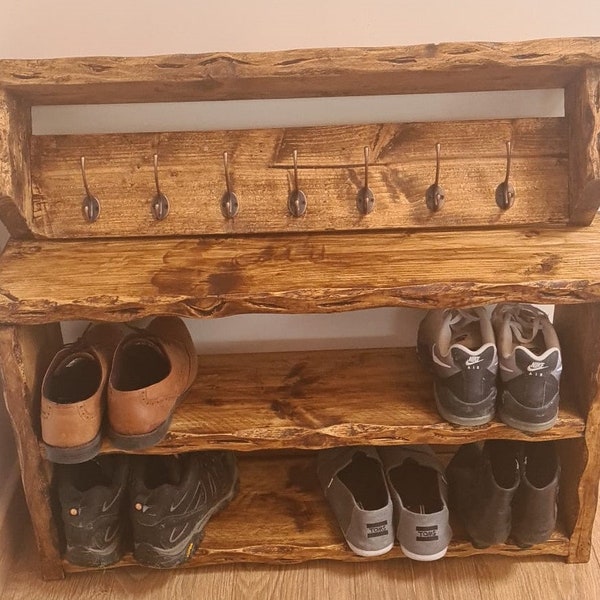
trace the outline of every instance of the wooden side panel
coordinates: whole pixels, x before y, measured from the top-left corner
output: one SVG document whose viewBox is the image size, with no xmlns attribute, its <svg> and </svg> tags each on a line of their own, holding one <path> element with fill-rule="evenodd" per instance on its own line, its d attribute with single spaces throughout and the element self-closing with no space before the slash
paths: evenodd
<svg viewBox="0 0 600 600">
<path fill-rule="evenodd" d="M 144 134 L 50 136 L 34 137 L 32 151 L 34 227 L 41 237 L 117 237 L 321 231 L 564 224 L 568 221 L 567 124 L 563 118 L 460 122 L 418 123 L 261 130 Z M 506 171 L 505 140 L 513 140 L 512 181 L 518 193 L 510 210 L 499 209 L 494 194 Z M 435 143 L 442 147 L 441 180 L 447 199 L 441 210 L 432 213 L 426 206 L 425 193 L 435 178 Z M 86 158 L 86 172 L 91 191 L 101 203 L 101 217 L 91 225 L 84 219 L 81 204 L 84 193 L 80 163 L 81 156 Z M 239 213 L 232 221 L 223 217 L 220 201 L 226 189 L 222 152 L 228 152 L 232 186 L 239 200 Z M 294 185 L 292 153 L 298 150 L 299 186 L 309 202 L 306 213 L 301 219 L 290 216 L 287 202 Z M 365 217 L 357 210 L 357 196 L 365 181 L 364 147 L 370 147 L 369 184 L 375 198 L 374 211 Z M 151 211 L 151 201 L 156 194 L 153 155 L 158 154 L 160 187 L 171 203 L 168 218 L 156 222 Z"/>
<path fill-rule="evenodd" d="M 29 224 L 32 220 L 32 205 L 30 163 L 31 117 L 31 110 L 28 102 L 17 98 L 0 88 L 0 218 L 13 237 L 21 238 L 30 236 Z"/>
<path fill-rule="evenodd" d="M 59 323 L 36 327 L 0 326 L 0 370 L 4 391 L 4 398 L 13 426 L 21 470 L 21 475 L 26 498 L 40 555 L 43 577 L 51 579 L 59 578 L 64 575 L 60 559 L 58 535 L 52 515 L 49 476 L 49 464 L 42 459 L 38 446 L 39 392 L 42 377 L 53 355 L 59 348 L 62 342 Z"/>
<path fill-rule="evenodd" d="M 569 123 L 570 130 L 569 139 L 569 162 L 570 222 L 575 225 L 590 225 L 600 206 L 600 68 L 583 70 L 566 89 L 565 98 L 565 110 Z"/>
<path fill-rule="evenodd" d="M 599 392 L 600 364 L 600 303 L 577 306 L 560 306 L 556 308 L 555 323 L 561 344 L 564 368 L 561 392 L 572 394 L 583 413 L 587 415 L 584 443 L 576 441 L 563 442 L 563 474 L 561 498 L 563 505 L 563 514 L 567 516 L 569 526 L 572 531 L 569 562 L 587 562 L 590 556 L 592 531 L 598 498 L 598 486 L 600 478 L 600 448 L 598 441 L 600 434 L 600 396 Z"/>
<path fill-rule="evenodd" d="M 433 44 L 395 48 L 344 48 L 308 49 L 263 53 L 225 53 L 147 57 L 92 57 L 43 60 L 0 60 L 0 87 L 16 90 L 35 104 L 67 104 L 172 101 L 333 96 L 552 88 L 564 87 L 577 69 L 597 64 L 600 60 L 600 40 L 593 38 L 569 38 L 502 43 L 477 42 Z"/>
<path fill-rule="evenodd" d="M 325 234 L 204 239 L 184 238 L 112 240 L 10 242 L 0 258 L 0 322 L 37 323 L 71 319 L 99 319 L 119 321 L 159 314 L 211 318 L 240 313 L 326 313 L 384 306 L 409 306 L 427 308 L 438 306 L 470 306 L 507 300 L 552 303 L 592 302 L 600 299 L 600 273 L 597 267 L 600 250 L 600 226 L 574 229 L 510 230 L 397 234 L 379 233 L 345 235 Z"/>
</svg>

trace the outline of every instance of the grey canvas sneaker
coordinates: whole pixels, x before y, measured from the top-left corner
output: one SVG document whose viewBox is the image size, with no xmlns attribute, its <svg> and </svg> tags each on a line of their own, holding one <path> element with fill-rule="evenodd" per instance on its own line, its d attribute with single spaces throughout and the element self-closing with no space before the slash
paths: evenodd
<svg viewBox="0 0 600 600">
<path fill-rule="evenodd" d="M 557 419 L 559 406 L 559 385 L 562 368 L 560 344 L 553 326 L 546 314 L 534 306 L 523 304 L 498 304 L 492 315 L 492 323 L 495 331 L 499 356 L 502 391 L 499 403 L 499 416 L 504 423 L 521 431 L 532 432 L 543 431 L 553 426 Z"/>
<path fill-rule="evenodd" d="M 452 536 L 452 531 L 449 524 L 449 513 L 447 503 L 447 490 L 443 467 L 429 446 L 399 446 L 397 447 L 382 447 L 378 449 L 383 462 L 389 489 L 393 500 L 395 517 L 396 535 L 403 553 L 411 559 L 422 561 L 431 561 L 439 559 L 445 555 Z"/>
<path fill-rule="evenodd" d="M 441 309 L 431 310 L 421 322 L 418 332 L 417 350 L 420 360 L 434 375 L 434 394 L 438 411 L 444 419 L 454 424 L 466 426 L 478 426 L 488 423 L 494 416 L 497 391 L 496 384 L 498 361 L 494 334 L 491 322 L 484 308 L 466 309 Z"/>
<path fill-rule="evenodd" d="M 365 557 L 379 556 L 391 550 L 394 544 L 393 521 L 393 506 L 385 479 L 382 464 L 375 448 L 369 447 L 345 447 L 324 450 L 319 452 L 317 466 L 318 477 L 326 497 L 332 508 L 347 544 L 355 554 Z"/>
</svg>

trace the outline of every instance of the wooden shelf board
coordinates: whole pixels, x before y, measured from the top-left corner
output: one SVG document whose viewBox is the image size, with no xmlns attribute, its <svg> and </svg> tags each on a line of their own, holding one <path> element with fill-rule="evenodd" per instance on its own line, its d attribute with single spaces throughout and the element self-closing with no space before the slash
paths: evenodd
<svg viewBox="0 0 600 600">
<path fill-rule="evenodd" d="M 218 448 L 245 451 L 300 448 L 311 449 L 358 444 L 389 445 L 416 443 L 441 444 L 459 444 L 491 438 L 530 440 L 578 438 L 584 435 L 585 424 L 563 389 L 558 422 L 550 430 L 536 434 L 528 434 L 509 427 L 497 420 L 483 426 L 470 428 L 453 425 L 442 420 L 435 407 L 432 378 L 419 363 L 414 348 L 267 353 L 260 354 L 199 356 L 199 375 L 187 398 L 177 409 L 167 436 L 160 444 L 144 451 L 150 455 Z M 103 446 L 103 452 L 116 452 L 106 440 Z"/>
<path fill-rule="evenodd" d="M 275 456 L 267 457 L 239 456 L 240 480 L 240 492 L 226 509 L 211 520 L 205 530 L 205 537 L 197 552 L 184 567 L 232 562 L 291 563 L 320 559 L 348 561 L 373 560 L 355 556 L 346 545 L 330 508 L 323 495 L 317 479 L 315 453 L 310 453 L 303 456 Z M 501 554 L 517 556 L 526 556 L 543 554 L 568 555 L 569 541 L 563 531 L 556 531 L 549 541 L 525 550 L 510 544 L 497 545 L 483 550 L 474 548 L 461 533 L 457 533 L 449 548 L 448 556 L 469 556 L 477 554 Z M 403 556 L 397 544 L 391 552 L 376 559 L 383 560 Z M 128 553 L 115 567 L 137 565 L 132 555 Z M 63 566 L 66 572 L 89 570 L 63 561 Z"/>
<path fill-rule="evenodd" d="M 600 250 L 600 225 L 582 228 L 446 231 L 403 233 L 315 234 L 273 235 L 241 237 L 58 241 L 10 241 L 0 258 L 0 322 L 32 324 L 71 319 L 125 321 L 145 316 L 164 314 L 209 318 L 241 313 L 325 313 L 383 306 L 407 306 L 429 308 L 436 306 L 470 306 L 509 300 L 544 303 L 592 302 L 600 300 L 600 271 L 596 265 Z"/>
<path fill-rule="evenodd" d="M 246 99 L 445 92 L 564 87 L 579 69 L 596 65 L 600 62 L 600 40 L 596 38 L 563 38 L 504 43 L 478 42 L 433 44 L 401 47 L 304 49 L 261 53 L 224 53 L 143 57 L 84 57 L 41 60 L 0 60 L 0 86 L 34 104 L 67 104 Z"/>
</svg>

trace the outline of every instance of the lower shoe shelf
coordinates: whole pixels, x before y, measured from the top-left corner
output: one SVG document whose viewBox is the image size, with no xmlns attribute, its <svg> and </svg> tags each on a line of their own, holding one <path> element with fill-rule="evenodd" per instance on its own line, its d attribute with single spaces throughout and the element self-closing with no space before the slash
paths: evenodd
<svg viewBox="0 0 600 600">
<path fill-rule="evenodd" d="M 143 452 L 161 454 L 209 449 L 228 449 L 241 451 L 295 448 L 312 449 L 354 444 L 393 445 L 408 443 L 449 444 L 456 445 L 489 438 L 550 440 L 583 437 L 586 423 L 579 413 L 568 389 L 562 389 L 558 422 L 550 429 L 537 434 L 528 434 L 509 427 L 496 419 L 483 426 L 470 428 L 448 424 L 438 414 L 433 396 L 433 380 L 418 361 L 414 347 L 394 349 L 371 349 L 200 356 L 198 376 L 186 399 L 177 409 L 168 433 L 163 442 Z M 116 451 L 107 440 L 102 447 L 105 452 Z"/>
<path fill-rule="evenodd" d="M 239 454 L 240 490 L 230 505 L 210 521 L 205 530 L 205 537 L 196 553 L 184 566 L 190 567 L 229 562 L 292 563 L 321 559 L 348 561 L 379 560 L 404 556 L 397 544 L 391 552 L 375 559 L 367 559 L 354 555 L 346 545 L 331 510 L 324 497 L 316 476 L 316 453 L 305 453 L 298 455 L 283 455 L 279 453 Z M 509 544 L 496 545 L 485 549 L 475 549 L 454 524 L 455 535 L 448 551 L 448 556 L 466 556 L 480 554 L 496 554 L 522 556 L 544 554 L 566 556 L 569 550 L 569 539 L 561 529 L 557 530 L 547 542 L 525 549 Z M 137 564 L 131 554 L 127 554 L 115 567 L 131 566 Z M 89 570 L 63 561 L 64 570 L 70 572 Z"/>
</svg>

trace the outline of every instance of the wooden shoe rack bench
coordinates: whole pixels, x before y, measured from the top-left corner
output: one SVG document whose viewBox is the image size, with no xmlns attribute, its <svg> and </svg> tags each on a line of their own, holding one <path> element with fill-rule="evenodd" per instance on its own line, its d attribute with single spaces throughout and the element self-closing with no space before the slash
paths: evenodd
<svg viewBox="0 0 600 600">
<path fill-rule="evenodd" d="M 528 435 L 496 421 L 478 428 L 460 428 L 440 420 L 433 403 L 431 379 L 416 361 L 414 349 L 323 351 L 200 357 L 197 382 L 177 412 L 166 440 L 146 452 L 160 454 L 219 448 L 238 451 L 242 488 L 231 506 L 208 524 L 205 540 L 189 565 L 245 561 L 283 563 L 315 559 L 358 560 L 346 547 L 315 479 L 314 450 L 338 445 L 427 443 L 447 447 L 482 439 L 557 440 L 563 466 L 557 530 L 546 543 L 524 550 L 508 543 L 478 551 L 457 530 L 447 554 L 561 555 L 569 562 L 588 561 L 600 473 L 600 225 L 593 221 L 600 203 L 600 39 L 561 39 L 514 43 L 460 43 L 397 48 L 305 50 L 252 54 L 0 61 L 0 217 L 12 235 L 0 259 L 0 364 L 6 404 L 14 428 L 23 482 L 45 579 L 82 569 L 62 560 L 50 484 L 52 470 L 39 445 L 39 396 L 41 376 L 62 342 L 59 322 L 72 319 L 122 321 L 160 314 L 209 319 L 241 313 L 326 313 L 376 307 L 457 307 L 512 301 L 556 304 L 555 323 L 562 344 L 564 365 L 559 420 L 550 431 Z M 407 123 L 266 130 L 82 135 L 32 135 L 32 105 L 167 102 L 538 89 L 565 89 L 565 117 L 426 123 Z M 510 179 L 516 193 L 511 208 L 498 205 L 496 191 L 507 175 L 507 140 L 512 144 Z M 437 143 L 445 202 L 438 211 L 424 199 L 435 178 Z M 227 155 L 230 189 L 239 205 L 226 195 L 224 151 Z M 365 200 L 365 172 L 375 203 Z M 169 202 L 152 207 L 158 190 Z M 130 554 L 115 566 L 135 564 Z M 297 150 L 297 183 L 292 162 Z M 384 558 L 402 555 L 397 547 Z M 84 190 L 82 157 L 88 190 Z"/>
</svg>

